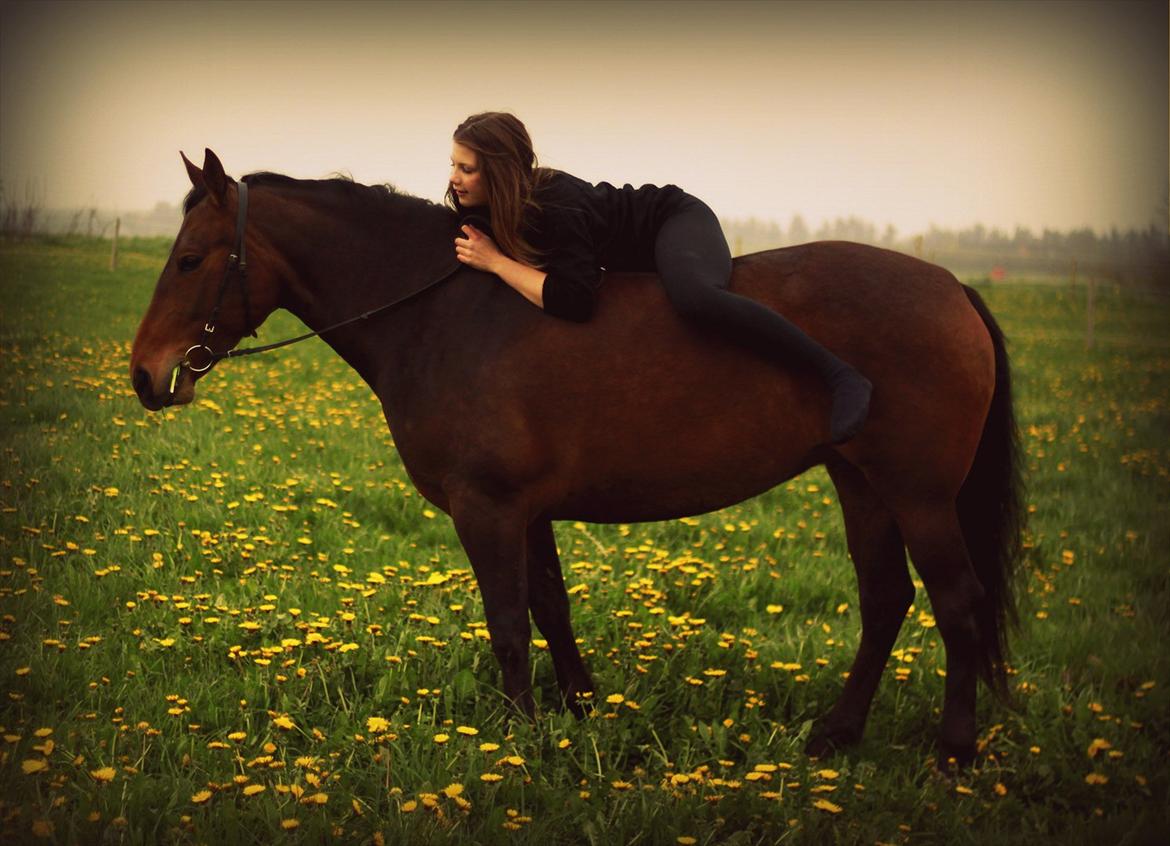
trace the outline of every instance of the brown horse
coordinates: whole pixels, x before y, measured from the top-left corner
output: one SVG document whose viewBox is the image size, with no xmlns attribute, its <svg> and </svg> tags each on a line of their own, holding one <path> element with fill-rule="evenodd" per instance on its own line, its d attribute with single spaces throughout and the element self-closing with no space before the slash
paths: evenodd
<svg viewBox="0 0 1170 846">
<path fill-rule="evenodd" d="M 455 213 L 418 198 L 342 180 L 306 181 L 268 173 L 248 175 L 251 212 L 240 212 L 240 188 L 209 149 L 202 170 L 183 158 L 194 187 L 185 200 L 183 223 L 134 342 L 129 371 L 139 399 L 149 409 L 191 402 L 199 374 L 188 350 L 226 352 L 277 308 L 286 308 L 321 335 L 377 393 L 407 473 L 424 497 L 450 515 L 475 573 L 506 694 L 522 712 L 534 713 L 528 666 L 530 615 L 549 644 L 561 693 L 571 709 L 594 685 L 576 646 L 551 522 L 565 519 L 608 522 L 660 520 L 707 512 L 757 495 L 813 466 L 825 464 L 839 494 L 860 592 L 863 636 L 840 699 L 816 728 L 806 750 L 818 755 L 859 740 L 879 679 L 914 595 L 906 550 L 926 586 L 948 657 L 939 762 L 974 756 L 977 677 L 1004 690 L 1005 628 L 1013 609 L 1010 578 L 1020 536 L 1018 449 L 1003 336 L 978 295 L 939 267 L 893 252 L 847 242 L 816 243 L 737 258 L 730 287 L 775 309 L 864 372 L 874 385 L 870 419 L 860 435 L 842 446 L 826 447 L 829 396 L 814 374 L 780 366 L 675 317 L 654 275 L 609 273 L 593 321 L 579 325 L 546 316 L 493 277 L 454 263 Z M 238 229 L 247 247 L 247 279 L 226 274 Z M 336 330 L 332 324 L 418 291 L 393 307 Z M 209 334 L 203 326 L 214 311 L 221 323 Z"/>
</svg>

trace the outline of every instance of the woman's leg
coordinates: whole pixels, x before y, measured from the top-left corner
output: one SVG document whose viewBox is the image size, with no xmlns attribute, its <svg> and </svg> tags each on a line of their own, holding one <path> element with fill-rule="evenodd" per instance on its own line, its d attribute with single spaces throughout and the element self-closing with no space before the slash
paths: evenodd
<svg viewBox="0 0 1170 846">
<path fill-rule="evenodd" d="M 834 355 L 778 313 L 754 301 L 726 290 L 731 271 L 731 256 L 717 218 L 707 206 L 695 198 L 689 199 L 663 222 L 656 239 L 655 250 L 656 266 L 672 305 L 685 318 L 716 329 L 769 358 L 786 362 L 795 361 L 812 368 L 821 375 L 833 392 L 830 432 L 831 443 L 837 444 L 852 438 L 861 428 L 867 417 L 871 383 L 855 369 Z"/>
</svg>

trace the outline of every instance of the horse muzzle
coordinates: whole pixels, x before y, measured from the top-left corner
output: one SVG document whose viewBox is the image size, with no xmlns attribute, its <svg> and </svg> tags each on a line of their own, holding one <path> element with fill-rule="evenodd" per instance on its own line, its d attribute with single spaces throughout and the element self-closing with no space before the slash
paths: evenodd
<svg viewBox="0 0 1170 846">
<path fill-rule="evenodd" d="M 195 394 L 194 388 L 195 374 L 181 363 L 176 363 L 172 368 L 155 373 L 140 364 L 133 368 L 131 380 L 134 390 L 143 406 L 149 410 L 156 411 L 169 406 L 189 404 L 194 398 Z"/>
</svg>

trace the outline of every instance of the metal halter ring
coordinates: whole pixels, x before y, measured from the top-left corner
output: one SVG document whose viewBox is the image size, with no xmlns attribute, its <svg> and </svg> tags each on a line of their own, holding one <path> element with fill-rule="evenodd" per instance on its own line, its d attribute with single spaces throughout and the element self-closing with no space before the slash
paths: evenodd
<svg viewBox="0 0 1170 846">
<path fill-rule="evenodd" d="M 201 344 L 197 344 L 188 348 L 184 355 L 182 364 L 195 373 L 201 373 L 207 371 L 214 364 L 215 360 L 214 353 L 207 345 Z M 202 367 L 197 367 L 192 364 L 189 357 L 191 352 L 197 349 L 202 349 L 206 350 L 208 357 L 208 363 Z"/>
</svg>

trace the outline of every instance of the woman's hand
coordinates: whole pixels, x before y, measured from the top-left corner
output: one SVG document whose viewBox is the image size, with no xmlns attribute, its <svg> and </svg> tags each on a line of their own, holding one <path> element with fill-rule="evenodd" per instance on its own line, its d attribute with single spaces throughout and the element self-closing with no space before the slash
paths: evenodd
<svg viewBox="0 0 1170 846">
<path fill-rule="evenodd" d="M 493 240 L 469 224 L 461 227 L 467 238 L 455 238 L 455 245 L 456 256 L 459 261 L 481 271 L 495 272 L 500 260 L 503 256 Z"/>
</svg>

